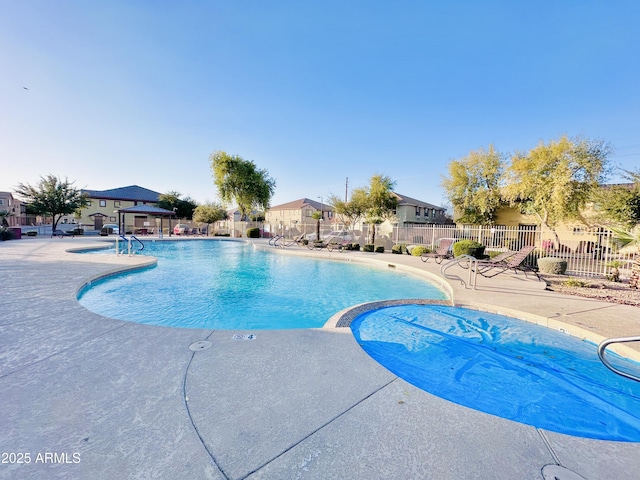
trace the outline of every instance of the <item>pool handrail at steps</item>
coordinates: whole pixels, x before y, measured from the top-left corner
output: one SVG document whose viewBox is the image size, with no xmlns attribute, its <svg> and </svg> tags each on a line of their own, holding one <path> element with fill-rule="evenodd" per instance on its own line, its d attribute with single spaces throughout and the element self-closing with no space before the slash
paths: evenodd
<svg viewBox="0 0 640 480">
<path fill-rule="evenodd" d="M 137 241 L 140 245 L 139 251 L 144 250 L 144 243 L 133 234 L 127 238 L 124 234 L 121 234 L 116 237 L 116 254 L 118 255 L 125 252 L 119 252 L 118 238 L 122 238 L 127 244 L 127 254 L 130 256 L 134 252 L 132 248 L 132 242 L 133 240 Z"/>
<path fill-rule="evenodd" d="M 605 355 L 605 351 L 608 346 L 615 343 L 624 343 L 640 341 L 640 336 L 630 336 L 628 337 L 621 337 L 605 339 L 598 345 L 597 350 L 597 354 L 601 361 L 606 367 L 612 371 L 617 374 L 636 381 L 640 382 L 640 377 L 623 371 L 615 367 L 606 359 Z"/>
</svg>

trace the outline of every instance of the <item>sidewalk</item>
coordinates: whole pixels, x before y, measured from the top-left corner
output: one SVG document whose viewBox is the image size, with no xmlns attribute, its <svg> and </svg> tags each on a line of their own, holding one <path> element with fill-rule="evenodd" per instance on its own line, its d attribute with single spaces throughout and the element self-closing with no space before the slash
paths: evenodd
<svg viewBox="0 0 640 480">
<path fill-rule="evenodd" d="M 4 279 L 0 323 L 0 443 L 9 463 L 0 463 L 0 478 L 39 479 L 43 478 L 276 479 L 543 479 L 541 468 L 558 463 L 586 479 L 635 479 L 640 468 L 640 444 L 590 440 L 544 431 L 453 404 L 416 388 L 391 374 L 362 351 L 347 328 L 253 332 L 174 329 L 117 321 L 87 311 L 76 302 L 77 289 L 87 280 L 121 267 L 133 268 L 152 261 L 148 258 L 72 254 L 66 248 L 100 244 L 100 239 L 31 239 L 0 243 L 0 275 Z M 507 313 L 578 333 L 617 336 L 637 334 L 638 308 L 609 304 L 545 291 L 543 283 L 510 274 L 479 280 L 477 290 L 466 289 L 456 280 L 447 281 L 456 304 Z M 439 275 L 440 267 L 406 255 L 347 253 L 331 253 L 332 258 L 383 262 Z M 296 254 L 296 249 L 283 252 L 258 241 L 259 245 L 284 254 Z M 246 333 L 254 333 L 255 340 L 247 340 Z M 315 254 L 301 248 L 297 254 Z"/>
</svg>

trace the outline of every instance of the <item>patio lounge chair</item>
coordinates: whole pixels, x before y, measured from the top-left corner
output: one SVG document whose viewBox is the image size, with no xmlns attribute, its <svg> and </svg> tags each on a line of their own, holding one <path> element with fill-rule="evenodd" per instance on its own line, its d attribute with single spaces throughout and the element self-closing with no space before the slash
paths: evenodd
<svg viewBox="0 0 640 480">
<path fill-rule="evenodd" d="M 434 258 L 435 262 L 439 265 L 445 259 L 452 258 L 453 254 L 451 251 L 451 247 L 454 242 L 454 239 L 441 239 L 438 247 L 435 252 L 429 253 L 423 253 L 420 257 L 423 262 L 427 262 L 429 258 Z"/>
<path fill-rule="evenodd" d="M 505 259 L 496 261 L 497 257 L 491 260 L 475 262 L 476 272 L 487 278 L 493 277 L 508 270 L 512 270 L 516 273 L 520 271 L 524 272 L 526 277 L 527 272 L 533 272 L 539 280 L 540 278 L 537 272 L 531 267 L 524 264 L 524 261 L 529 254 L 535 249 L 535 246 L 526 246 L 515 252 L 509 252 L 512 254 Z"/>
</svg>

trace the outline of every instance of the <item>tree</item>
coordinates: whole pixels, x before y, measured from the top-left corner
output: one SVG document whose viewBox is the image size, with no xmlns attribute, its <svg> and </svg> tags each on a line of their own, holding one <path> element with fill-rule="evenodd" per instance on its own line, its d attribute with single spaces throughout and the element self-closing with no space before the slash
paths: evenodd
<svg viewBox="0 0 640 480">
<path fill-rule="evenodd" d="M 87 195 L 80 190 L 73 187 L 73 182 L 69 182 L 67 178 L 63 181 L 54 175 L 50 174 L 41 178 L 37 186 L 33 186 L 21 183 L 17 186 L 16 191 L 17 195 L 30 204 L 32 211 L 39 215 L 48 216 L 52 217 L 52 236 L 62 216 L 71 214 L 82 208 L 86 207 L 88 203 L 87 199 Z"/>
<path fill-rule="evenodd" d="M 374 225 L 379 224 L 393 216 L 398 204 L 398 197 L 394 194 L 393 190 L 395 183 L 390 177 L 377 174 L 371 177 L 369 188 L 367 189 L 368 207 L 365 214 L 368 223 Z M 375 226 L 371 228 L 371 243 L 375 243 Z"/>
<path fill-rule="evenodd" d="M 482 224 L 492 224 L 495 219 L 497 210 L 502 204 L 500 189 L 505 167 L 504 155 L 497 151 L 492 144 L 488 149 L 482 148 L 470 152 L 467 156 L 460 159 L 451 161 L 448 166 L 449 176 L 442 179 L 442 185 L 446 195 L 458 215 L 458 219 L 461 223 Z"/>
<path fill-rule="evenodd" d="M 640 252 L 640 233 L 637 229 L 634 230 L 616 227 L 611 227 L 614 237 L 624 246 L 628 246 L 635 249 L 636 251 L 632 260 L 632 265 L 631 274 L 629 282 L 629 286 L 636 289 L 640 288 L 640 260 L 638 256 Z"/>
<path fill-rule="evenodd" d="M 171 191 L 160 195 L 157 205 L 159 207 L 168 210 L 174 210 L 178 218 L 192 219 L 194 211 L 197 206 L 196 202 L 189 197 L 188 196 L 182 199 L 180 193 L 176 191 Z"/>
<path fill-rule="evenodd" d="M 275 189 L 276 181 L 268 175 L 267 170 L 259 169 L 253 161 L 248 161 L 236 155 L 229 155 L 221 150 L 210 154 L 210 163 L 214 179 L 214 183 L 223 202 L 228 203 L 235 201 L 244 220 L 253 209 L 267 210 Z"/>
<path fill-rule="evenodd" d="M 321 240 L 320 233 L 320 224 L 322 217 L 322 212 L 320 212 L 316 211 L 312 213 L 311 217 L 316 220 L 316 234 L 315 241 L 319 241 Z"/>
<path fill-rule="evenodd" d="M 335 214 L 340 221 L 347 226 L 348 230 L 353 228 L 365 215 L 368 207 L 367 191 L 363 189 L 357 189 L 352 192 L 350 201 L 345 201 L 334 195 L 331 195 L 328 200 L 328 203 L 333 206 Z"/>
<path fill-rule="evenodd" d="M 558 222 L 571 219 L 582 220 L 581 212 L 607 174 L 607 158 L 610 153 L 610 147 L 601 141 L 596 141 L 580 138 L 573 139 L 563 136 L 558 140 L 547 143 L 541 142 L 526 154 L 520 153 L 514 155 L 506 172 L 506 185 L 503 190 L 504 197 L 513 205 L 520 206 L 522 211 L 536 216 L 542 225 L 555 232 L 553 228 Z"/>
<path fill-rule="evenodd" d="M 198 223 L 206 223 L 208 228 L 210 224 L 220 221 L 228 219 L 228 215 L 225 209 L 220 205 L 213 203 L 209 203 L 204 205 L 200 205 L 195 208 L 193 212 L 193 220 Z"/>
<path fill-rule="evenodd" d="M 599 190 L 596 195 L 595 202 L 597 209 L 604 215 L 603 222 L 607 223 L 613 222 L 622 225 L 627 228 L 632 228 L 640 223 L 640 170 L 636 172 L 625 171 L 626 175 L 624 177 L 632 182 L 630 185 L 617 185 L 604 187 Z"/>
</svg>

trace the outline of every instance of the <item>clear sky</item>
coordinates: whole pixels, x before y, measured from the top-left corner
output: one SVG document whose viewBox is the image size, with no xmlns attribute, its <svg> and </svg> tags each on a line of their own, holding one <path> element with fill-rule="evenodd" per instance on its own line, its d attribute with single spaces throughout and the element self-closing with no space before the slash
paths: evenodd
<svg viewBox="0 0 640 480">
<path fill-rule="evenodd" d="M 395 191 L 433 204 L 444 204 L 440 183 L 449 162 L 490 143 L 504 153 L 529 150 L 540 141 L 579 135 L 610 142 L 615 150 L 611 163 L 626 169 L 640 168 L 640 3 L 636 0 L 499 1 L 357 0 L 191 1 L 135 0 L 0 0 L 0 190 L 11 191 L 20 182 L 33 184 L 49 173 L 74 181 L 77 187 L 102 190 L 135 184 L 160 192 L 177 191 L 199 202 L 218 200 L 207 158 L 218 149 L 253 161 L 278 181 L 272 205 L 299 199 L 344 195 L 346 178 L 350 188 L 366 186 L 372 174 L 386 174 L 397 182 Z"/>
</svg>

